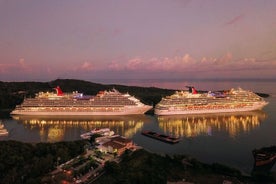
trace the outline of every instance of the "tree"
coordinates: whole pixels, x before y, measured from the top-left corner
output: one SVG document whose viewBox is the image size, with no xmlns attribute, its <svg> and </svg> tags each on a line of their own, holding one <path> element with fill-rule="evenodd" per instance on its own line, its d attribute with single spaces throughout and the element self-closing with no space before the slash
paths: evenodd
<svg viewBox="0 0 276 184">
<path fill-rule="evenodd" d="M 106 162 L 105 163 L 104 168 L 106 172 L 110 173 L 111 174 L 115 174 L 120 173 L 120 167 L 116 162 L 112 161 L 108 161 Z"/>
</svg>

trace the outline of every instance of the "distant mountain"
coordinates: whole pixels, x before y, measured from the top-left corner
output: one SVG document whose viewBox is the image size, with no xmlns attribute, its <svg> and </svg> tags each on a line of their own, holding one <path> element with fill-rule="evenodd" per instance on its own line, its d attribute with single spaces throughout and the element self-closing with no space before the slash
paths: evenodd
<svg viewBox="0 0 276 184">
<path fill-rule="evenodd" d="M 173 94 L 175 90 L 157 88 L 153 87 L 124 86 L 124 85 L 111 84 L 107 85 L 80 80 L 72 79 L 58 79 L 53 81 L 47 82 L 0 82 L 0 109 L 9 111 L 13 109 L 17 105 L 21 103 L 25 97 L 34 97 L 36 93 L 42 91 L 46 92 L 49 91 L 53 91 L 56 86 L 60 86 L 64 92 L 68 92 L 77 91 L 89 95 L 96 95 L 99 91 L 115 89 L 123 93 L 128 93 L 136 97 L 146 104 L 151 105 L 156 105 L 160 101 L 162 97 Z"/>
<path fill-rule="evenodd" d="M 124 85 L 111 84 L 107 85 L 80 80 L 72 79 L 58 79 L 53 81 L 47 82 L 0 82 L 0 111 L 10 111 L 15 108 L 16 105 L 21 104 L 24 98 L 29 97 L 34 97 L 37 92 L 43 91 L 45 92 L 50 91 L 54 91 L 55 86 L 60 86 L 64 92 L 68 92 L 77 91 L 89 95 L 96 95 L 99 91 L 115 89 L 123 93 L 128 93 L 134 96 L 139 99 L 146 104 L 155 106 L 164 96 L 172 95 L 176 91 L 171 89 L 165 89 L 153 87 L 124 86 Z M 268 97 L 268 94 L 260 93 L 255 93 L 263 97 Z"/>
</svg>

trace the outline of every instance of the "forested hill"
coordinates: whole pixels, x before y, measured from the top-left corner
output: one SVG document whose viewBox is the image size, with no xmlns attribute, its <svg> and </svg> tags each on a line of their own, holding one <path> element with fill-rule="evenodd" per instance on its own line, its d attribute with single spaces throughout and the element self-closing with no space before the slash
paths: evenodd
<svg viewBox="0 0 276 184">
<path fill-rule="evenodd" d="M 50 91 L 54 91 L 55 86 L 60 86 L 63 91 L 66 92 L 78 91 L 87 95 L 96 95 L 100 91 L 107 90 L 111 90 L 114 88 L 119 91 L 123 93 L 128 93 L 134 96 L 139 99 L 146 104 L 155 106 L 164 96 L 172 95 L 176 90 L 150 87 L 127 86 L 114 84 L 106 85 L 81 80 L 69 79 L 58 79 L 53 81 L 47 82 L 0 82 L 0 111 L 10 111 L 15 108 L 16 105 L 22 103 L 23 99 L 27 97 L 34 97 L 36 93 L 41 91 L 45 92 Z M 261 93 L 256 93 L 263 97 L 267 97 L 270 95 Z M 202 90 L 198 92 L 203 92 Z"/>
<path fill-rule="evenodd" d="M 112 84 L 108 85 L 99 84 L 81 80 L 69 79 L 58 79 L 53 81 L 47 82 L 0 82 L 0 109 L 5 109 L 9 110 L 13 109 L 16 105 L 21 103 L 25 97 L 34 97 L 37 92 L 43 91 L 45 92 L 50 91 L 54 91 L 55 86 L 60 86 L 63 91 L 66 92 L 78 91 L 87 95 L 96 95 L 99 91 L 104 90 L 110 90 L 114 88 L 119 91 L 123 93 L 128 93 L 134 96 L 139 99 L 144 103 L 150 105 L 154 105 L 160 101 L 162 97 L 173 94 L 175 90 L 164 89 L 152 87 L 146 87 L 128 86 Z"/>
</svg>

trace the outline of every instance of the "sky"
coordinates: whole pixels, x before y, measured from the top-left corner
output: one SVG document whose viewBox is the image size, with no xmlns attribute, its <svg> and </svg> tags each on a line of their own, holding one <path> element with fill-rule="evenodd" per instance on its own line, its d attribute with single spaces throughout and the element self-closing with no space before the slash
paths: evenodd
<svg viewBox="0 0 276 184">
<path fill-rule="evenodd" d="M 181 79 L 194 78 L 198 79 L 215 78 L 265 78 L 276 79 L 276 0 L 270 0 L 46 0 L 0 0 L 0 81 L 48 81 L 60 78 L 80 79 L 92 81 L 98 79 Z"/>
</svg>

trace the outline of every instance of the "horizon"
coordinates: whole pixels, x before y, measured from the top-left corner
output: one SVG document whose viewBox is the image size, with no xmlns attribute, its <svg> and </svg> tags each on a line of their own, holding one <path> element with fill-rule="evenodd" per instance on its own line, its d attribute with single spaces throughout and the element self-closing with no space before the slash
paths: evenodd
<svg viewBox="0 0 276 184">
<path fill-rule="evenodd" d="M 13 82 L 17 83 L 26 82 L 50 82 L 58 80 L 76 80 L 94 83 L 98 83 L 103 82 L 103 83 L 114 82 L 132 82 L 136 81 L 139 82 L 147 82 L 154 81 L 163 82 L 161 81 L 168 82 L 180 82 L 184 81 L 203 82 L 221 82 L 225 81 L 234 82 L 244 82 L 248 81 L 253 82 L 276 82 L 276 78 L 147 78 L 149 79 L 141 78 L 102 78 L 88 79 L 68 78 L 54 78 L 56 79 L 42 80 L 9 80 L 0 80 L 0 82 Z"/>
<path fill-rule="evenodd" d="M 63 79 L 59 78 L 54 80 L 48 81 L 27 81 L 15 82 L 13 83 L 35 82 L 33 83 L 39 82 L 46 83 L 50 83 L 56 80 L 72 80 L 83 81 L 101 85 L 110 85 L 108 86 L 117 85 L 132 87 L 153 88 L 167 89 L 174 90 L 187 90 L 187 86 L 194 86 L 197 90 L 208 91 L 214 91 L 230 89 L 236 89 L 241 88 L 245 90 L 255 91 L 253 92 L 268 94 L 271 96 L 275 96 L 275 87 L 276 79 L 217 79 L 200 79 L 202 80 L 196 79 L 162 79 L 164 80 L 156 79 L 124 79 L 118 80 L 114 79 L 104 80 L 94 80 L 88 81 L 90 80 L 70 79 Z M 77 87 L 75 90 L 79 90 Z M 0 81 L 0 83 L 5 81 Z"/>
<path fill-rule="evenodd" d="M 105 2 L 99 0 L 87 1 L 83 0 L 77 1 L 72 0 L 46 1 L 27 0 L 15 1 L 0 0 L 0 23 L 1 27 L 0 36 L 0 81 L 50 81 L 59 78 L 84 80 L 88 81 L 113 79 L 118 81 L 128 79 L 146 80 L 153 79 L 159 80 L 192 79 L 200 80 L 209 79 L 231 78 L 272 80 L 276 79 L 276 38 L 275 34 L 276 28 L 276 1 L 270 0 L 235 1 L 209 1 L 197 0 L 149 1 L 143 0 L 135 2 L 124 0 Z"/>
</svg>

